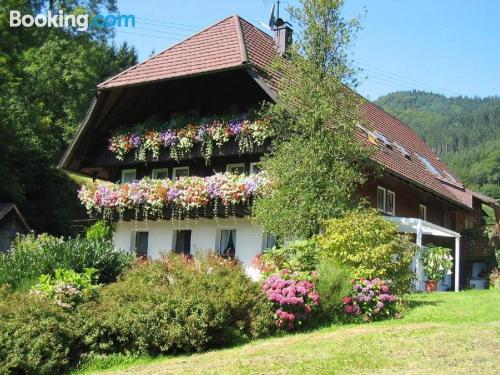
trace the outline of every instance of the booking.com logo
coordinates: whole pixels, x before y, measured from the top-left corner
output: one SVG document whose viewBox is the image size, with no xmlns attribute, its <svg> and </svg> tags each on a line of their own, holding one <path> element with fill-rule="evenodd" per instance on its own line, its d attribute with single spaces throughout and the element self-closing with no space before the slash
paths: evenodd
<svg viewBox="0 0 500 375">
<path fill-rule="evenodd" d="M 131 27 L 135 27 L 135 15 L 103 15 L 99 14 L 92 17 L 86 14 L 79 15 L 69 14 L 65 14 L 62 10 L 54 14 L 50 11 L 46 14 L 39 14 L 35 16 L 28 14 L 22 15 L 20 11 L 16 10 L 11 10 L 9 23 L 11 27 L 33 27 L 46 27 L 67 28 L 71 27 L 75 28 L 79 31 L 85 31 L 91 28 L 96 28 Z"/>
</svg>

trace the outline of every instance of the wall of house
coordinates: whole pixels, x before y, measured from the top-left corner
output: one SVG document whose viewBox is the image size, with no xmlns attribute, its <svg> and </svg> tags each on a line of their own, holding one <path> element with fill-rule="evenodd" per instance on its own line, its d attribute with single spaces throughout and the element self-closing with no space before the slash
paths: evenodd
<svg viewBox="0 0 500 375">
<path fill-rule="evenodd" d="M 0 222 L 0 252 L 2 252 L 10 249 L 11 244 L 15 239 L 17 234 L 24 234 L 28 232 L 25 227 L 15 213 L 12 211 L 3 218 Z"/>
<path fill-rule="evenodd" d="M 244 265 L 246 269 L 251 268 L 251 260 L 262 251 L 265 235 L 260 226 L 251 222 L 249 218 L 223 218 L 215 219 L 197 218 L 199 219 L 143 221 L 123 221 L 117 223 L 115 235 L 115 248 L 130 252 L 134 247 L 135 232 L 149 232 L 148 247 L 148 257 L 152 259 L 158 259 L 170 252 L 173 248 L 175 231 L 180 230 L 191 230 L 191 255 L 216 250 L 220 237 L 220 229 L 236 229 L 235 250 L 235 255 Z"/>
</svg>

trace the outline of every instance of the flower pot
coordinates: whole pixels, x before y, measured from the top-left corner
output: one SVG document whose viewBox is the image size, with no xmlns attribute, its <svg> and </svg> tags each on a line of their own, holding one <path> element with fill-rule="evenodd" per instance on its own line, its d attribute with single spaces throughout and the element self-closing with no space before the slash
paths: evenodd
<svg viewBox="0 0 500 375">
<path fill-rule="evenodd" d="M 425 291 L 428 292 L 432 292 L 437 290 L 437 281 L 431 280 L 427 280 L 425 283 Z"/>
</svg>

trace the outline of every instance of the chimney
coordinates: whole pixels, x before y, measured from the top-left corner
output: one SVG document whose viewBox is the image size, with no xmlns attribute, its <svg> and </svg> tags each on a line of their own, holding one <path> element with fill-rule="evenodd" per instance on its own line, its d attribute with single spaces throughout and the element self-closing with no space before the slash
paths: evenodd
<svg viewBox="0 0 500 375">
<path fill-rule="evenodd" d="M 274 37 L 277 49 L 280 55 L 286 55 L 292 43 L 292 38 L 293 30 L 289 27 L 287 23 L 283 22 L 279 17 L 276 21 L 276 25 L 274 30 L 275 34 Z"/>
</svg>

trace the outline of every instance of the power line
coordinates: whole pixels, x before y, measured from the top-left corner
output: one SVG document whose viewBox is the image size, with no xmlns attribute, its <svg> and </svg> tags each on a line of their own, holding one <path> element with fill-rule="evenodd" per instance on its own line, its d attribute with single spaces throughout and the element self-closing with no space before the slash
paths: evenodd
<svg viewBox="0 0 500 375">
<path fill-rule="evenodd" d="M 120 29 L 115 29 L 116 32 L 134 35 L 141 36 L 151 37 L 163 39 L 179 41 L 183 38 L 179 38 L 164 36 L 156 35 L 143 33 L 139 33 L 127 31 Z"/>
<path fill-rule="evenodd" d="M 172 22 L 161 20 L 154 19 L 142 17 L 135 17 L 139 20 L 142 20 L 150 22 L 153 22 L 162 25 L 169 25 L 174 26 L 180 28 L 193 29 L 197 30 L 201 28 L 201 26 L 194 25 L 190 24 L 185 24 Z"/>
<path fill-rule="evenodd" d="M 162 34 L 166 34 L 177 35 L 183 37 L 188 37 L 191 35 L 187 34 L 183 34 L 175 32 L 170 31 L 166 31 L 162 30 L 154 29 L 140 27 L 136 27 L 133 29 L 148 31 Z"/>
</svg>

